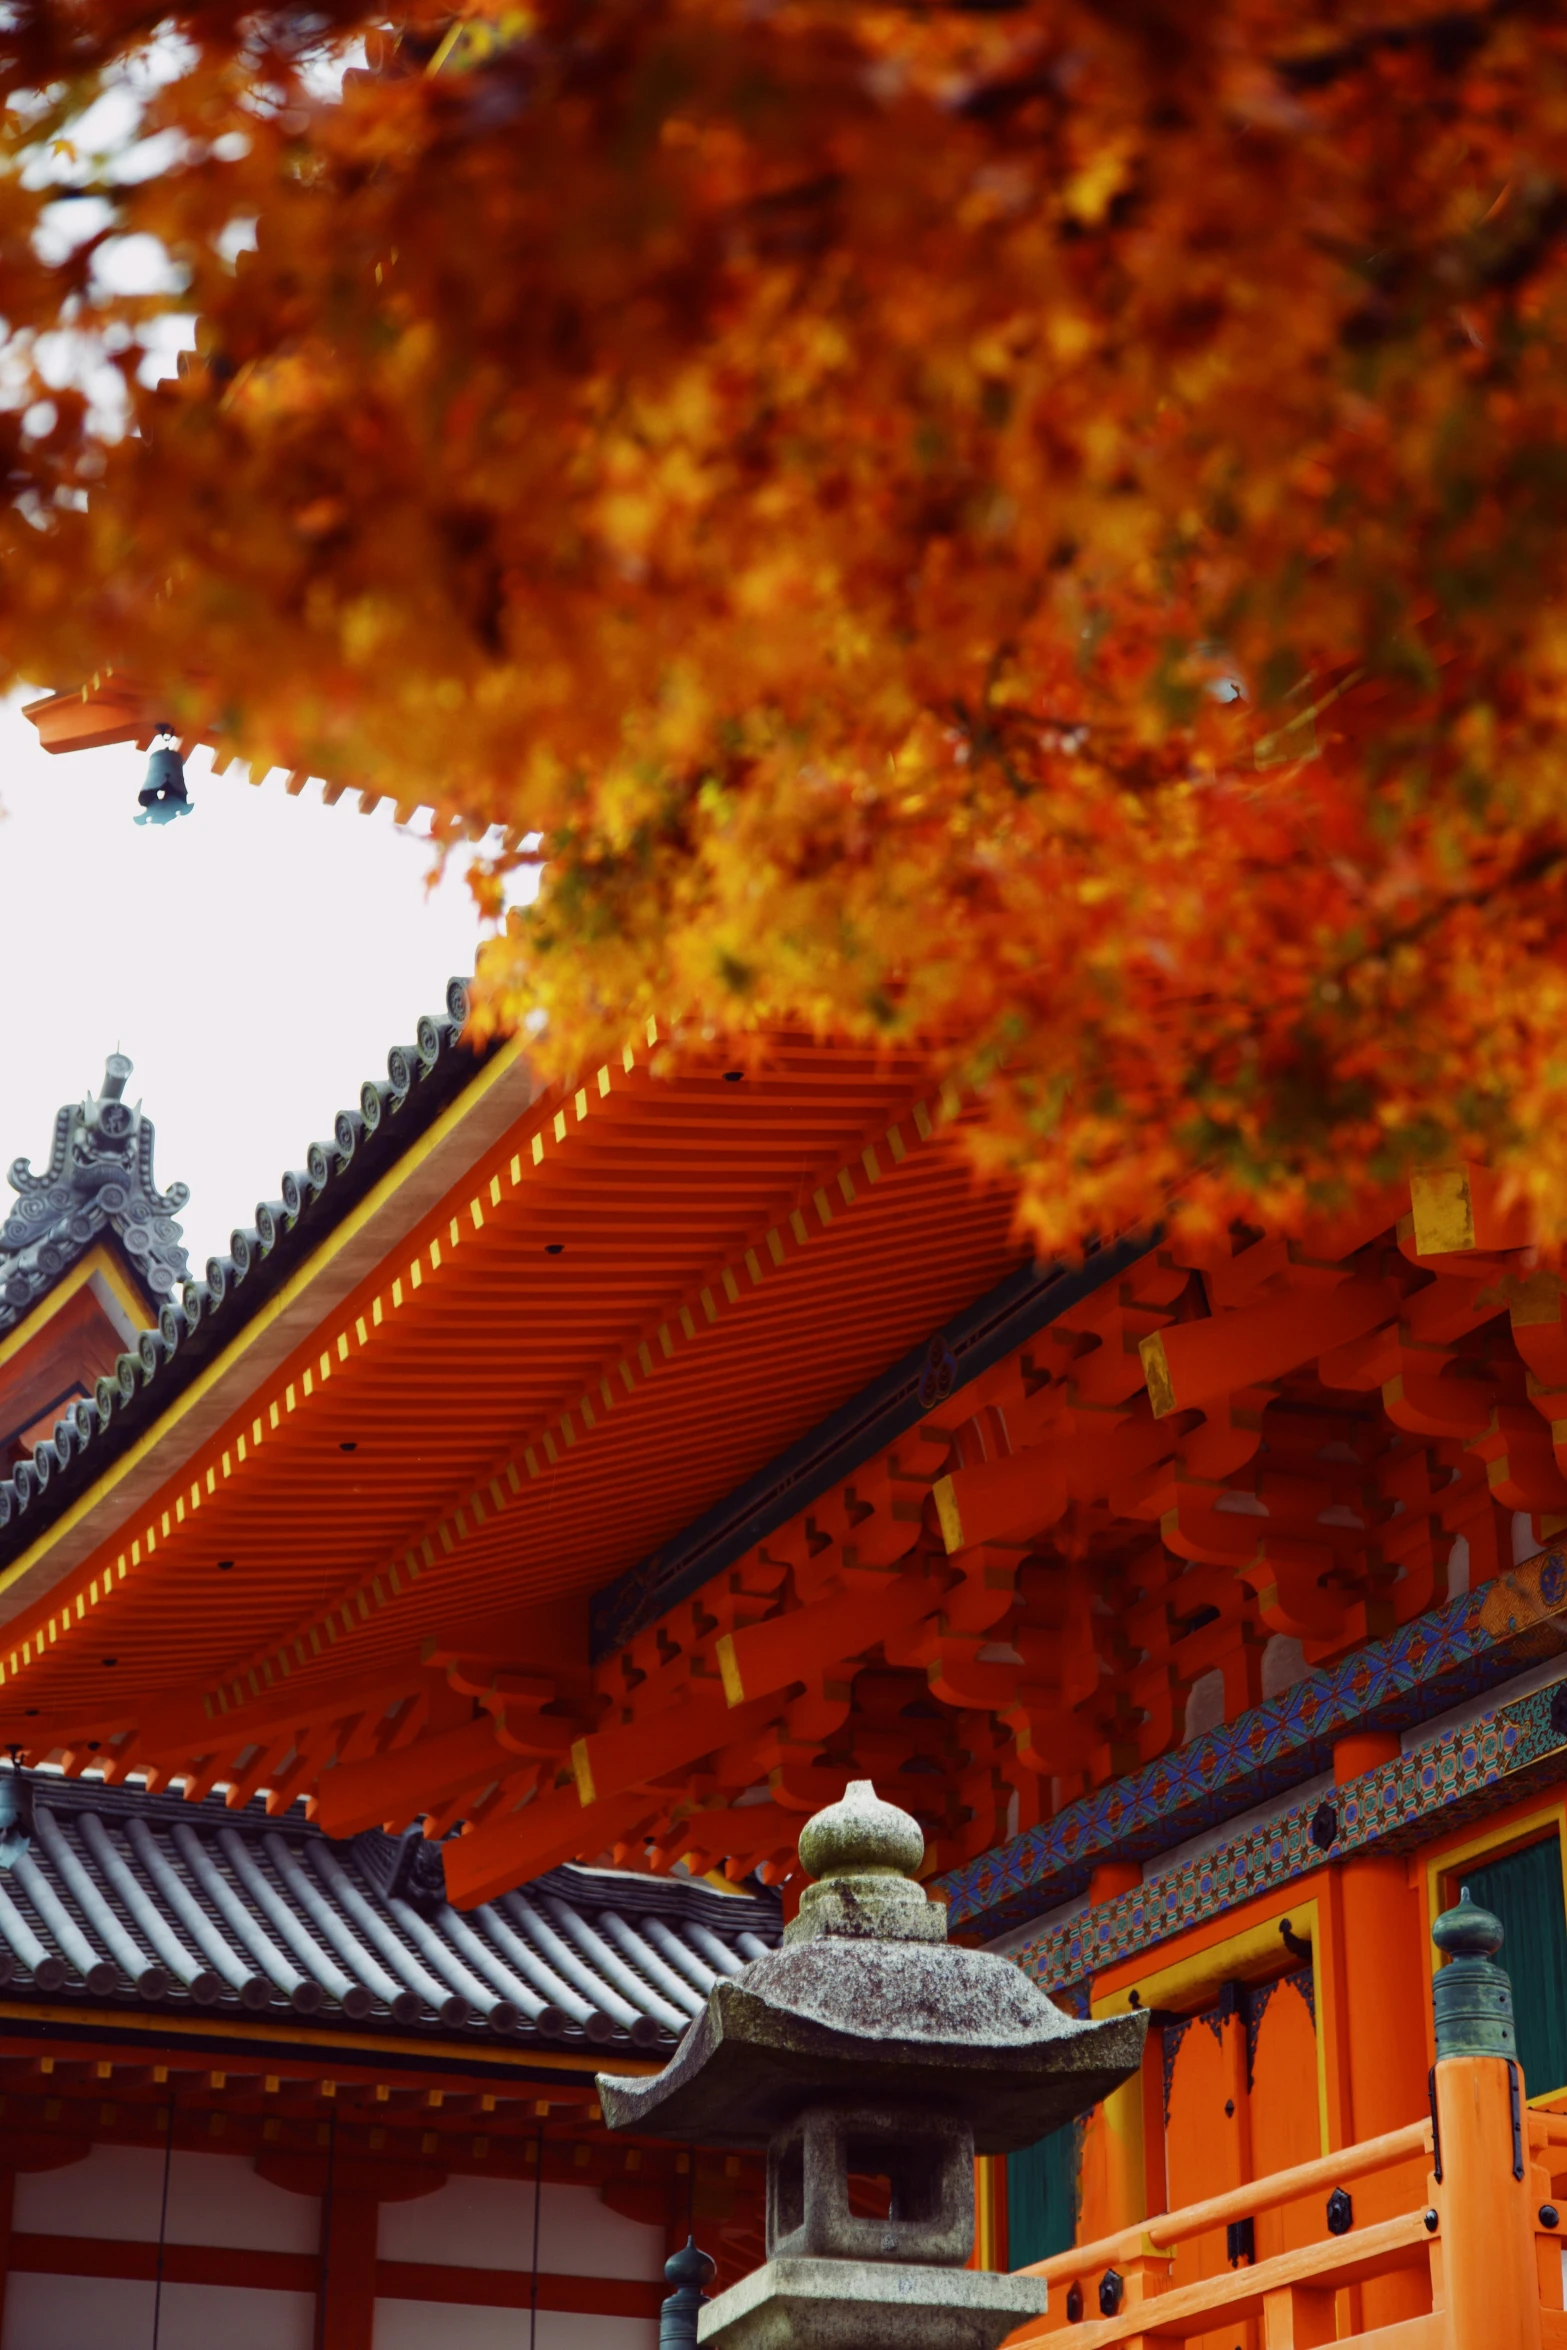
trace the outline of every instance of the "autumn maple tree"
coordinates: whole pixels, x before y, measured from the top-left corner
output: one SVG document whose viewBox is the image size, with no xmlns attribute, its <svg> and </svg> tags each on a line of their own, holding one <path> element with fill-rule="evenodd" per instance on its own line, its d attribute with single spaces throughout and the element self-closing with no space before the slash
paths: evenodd
<svg viewBox="0 0 1567 2350">
<path fill-rule="evenodd" d="M 1545 1233 L 1567 1235 L 1567 181 L 1567 17 L 1549 0 L 1468 8 L 1379 0 L 1023 0 L 1021 5 L 867 7 L 840 0 L 539 0 L 519 12 L 145 5 L 143 0 L 13 0 L 1 21 L 0 311 L 5 323 L 0 655 L 9 678 L 68 685 L 110 666 L 153 687 L 179 724 L 236 754 L 449 809 L 453 831 L 510 828 L 475 880 L 496 907 L 513 854 L 542 859 L 540 894 L 484 955 L 485 1017 L 534 1020 L 545 1061 L 574 1067 L 655 1011 L 671 1051 L 788 1022 L 913 1046 L 986 1104 L 974 1148 L 1020 1183 L 1023 1215 L 1044 1245 L 1173 1212 L 1300 1220 L 1353 1203 L 1416 1160 L 1484 1157 L 1533 1191 Z M 155 358 L 170 313 L 196 322 L 180 373 Z"/>
</svg>

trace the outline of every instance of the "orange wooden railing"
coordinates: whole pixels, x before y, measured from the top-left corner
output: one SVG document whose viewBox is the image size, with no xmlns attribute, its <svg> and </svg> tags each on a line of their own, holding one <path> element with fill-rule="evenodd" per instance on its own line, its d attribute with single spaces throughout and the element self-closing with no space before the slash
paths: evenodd
<svg viewBox="0 0 1567 2350">
<path fill-rule="evenodd" d="M 1061 2350 L 1162 2350 L 1201 2339 L 1207 2349 L 1308 2350 L 1336 2342 L 1367 2350 L 1567 2350 L 1567 2315 L 1563 2309 L 1563 2229 L 1552 2176 L 1567 2176 L 1567 2117 L 1529 2112 L 1520 2067 L 1499 2056 L 1459 2056 L 1438 2064 L 1434 2077 L 1437 2131 L 1429 2119 L 1171 2213 L 1037 2264 L 1025 2272 L 1049 2280 L 1050 2311 L 1011 2336 L 1009 2350 L 1066 2333 Z M 1252 2262 L 1242 2254 L 1219 2274 L 1181 2283 L 1172 2276 L 1180 2246 L 1240 2223 L 1320 2197 L 1320 2238 Z M 1404 2199 L 1423 2159 L 1425 2199 L 1389 2217 L 1330 2233 L 1327 2199 L 1364 2181 L 1380 2207 L 1402 2180 Z M 1382 2280 L 1404 2278 L 1403 2302 L 1425 2312 L 1373 2322 Z"/>
</svg>

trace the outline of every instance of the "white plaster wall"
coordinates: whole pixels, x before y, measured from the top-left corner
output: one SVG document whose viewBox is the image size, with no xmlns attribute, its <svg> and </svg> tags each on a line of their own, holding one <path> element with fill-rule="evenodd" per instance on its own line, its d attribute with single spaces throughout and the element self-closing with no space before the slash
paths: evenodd
<svg viewBox="0 0 1567 2350">
<path fill-rule="evenodd" d="M 1260 1688 L 1263 1700 L 1280 1695 L 1307 1677 L 1308 1669 L 1301 1640 L 1290 1635 L 1274 1634 L 1265 1644 L 1262 1655 L 1260 1673 Z"/>
<path fill-rule="evenodd" d="M 0 2350 L 152 2350 L 155 2287 L 152 2282 L 70 2277 L 22 2272 L 8 2277 Z M 158 2350 L 278 2350 L 311 2350 L 314 2331 L 314 2296 L 299 2293 L 164 2281 L 159 2311 Z M 421 2350 L 428 2350 L 438 2335 L 430 2335 Z M 562 2342 L 561 2350 L 578 2350 L 578 2345 Z"/>
<path fill-rule="evenodd" d="M 1223 1672 L 1216 1668 L 1197 1676 L 1189 1691 L 1184 1718 L 1183 1743 L 1189 1744 L 1202 1735 L 1223 1725 L 1225 1696 Z"/>
<path fill-rule="evenodd" d="M 317 2199 L 290 2193 L 259 2177 L 246 2157 L 175 2150 L 170 2167 L 167 2240 L 171 2242 L 311 2254 L 318 2245 L 319 2207 Z M 49 2171 L 19 2173 L 12 2224 L 18 2231 L 156 2242 L 158 2235 L 164 2171 L 164 2155 L 157 2149 L 98 2145 L 80 2162 Z"/>
<path fill-rule="evenodd" d="M 539 2310 L 530 2342 L 530 2311 L 382 2298 L 377 2304 L 372 2350 L 657 2350 L 658 2321 Z M 78 2350 L 77 2344 L 61 2344 L 47 2350 Z M 82 2345 L 79 2350 L 104 2350 L 103 2344 Z"/>
<path fill-rule="evenodd" d="M 532 2268 L 535 2188 L 530 2181 L 459 2176 L 429 2196 L 380 2206 L 377 2251 L 383 2259 L 527 2272 Z M 593 2187 L 545 2183 L 539 2213 L 540 2270 L 586 2277 L 663 2280 L 664 2231 L 610 2211 Z"/>
</svg>

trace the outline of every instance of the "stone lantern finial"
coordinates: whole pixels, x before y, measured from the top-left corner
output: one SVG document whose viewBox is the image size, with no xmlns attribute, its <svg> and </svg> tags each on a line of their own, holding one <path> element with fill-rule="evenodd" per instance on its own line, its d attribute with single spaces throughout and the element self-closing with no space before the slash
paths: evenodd
<svg viewBox="0 0 1567 2350">
<path fill-rule="evenodd" d="M 803 1868 L 817 1881 L 802 1894 L 799 1914 L 785 1929 L 785 1946 L 823 1936 L 846 1936 L 887 1940 L 944 1942 L 946 1933 L 944 1910 L 930 1901 L 914 1878 L 925 1858 L 925 1837 L 914 1817 L 879 1798 L 870 1780 L 851 1782 L 840 1802 L 813 1816 L 800 1835 L 798 1851 Z"/>
<path fill-rule="evenodd" d="M 925 1837 L 911 1814 L 879 1798 L 870 1779 L 850 1782 L 841 1801 L 813 1815 L 800 1835 L 798 1850 L 803 1867 L 817 1880 L 839 1873 L 866 1873 L 913 1878 L 925 1859 Z"/>
</svg>

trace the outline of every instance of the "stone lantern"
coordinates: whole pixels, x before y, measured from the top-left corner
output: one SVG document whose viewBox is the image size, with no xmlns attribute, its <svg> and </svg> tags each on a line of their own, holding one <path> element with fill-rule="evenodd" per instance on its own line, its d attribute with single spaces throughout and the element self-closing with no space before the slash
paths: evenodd
<svg viewBox="0 0 1567 2350">
<path fill-rule="evenodd" d="M 599 2078 L 608 2126 L 717 2147 L 767 2147 L 767 2264 L 701 2309 L 697 2339 L 712 2350 L 990 2350 L 1046 2304 L 1041 2280 L 966 2269 L 974 2243 L 974 2155 L 1016 2152 L 1087 2110 L 1139 2069 L 1148 2019 L 1142 2012 L 1095 2023 L 1071 2020 L 1007 1959 L 947 1944 L 944 1911 L 913 1881 L 925 1848 L 919 1824 L 859 1781 L 803 1830 L 799 1857 L 813 1878 L 780 1948 L 718 1983 L 667 2067 L 653 2079 Z M 867 2218 L 852 2210 L 849 2179 L 858 2177 L 888 2182 L 888 2216 Z"/>
</svg>

